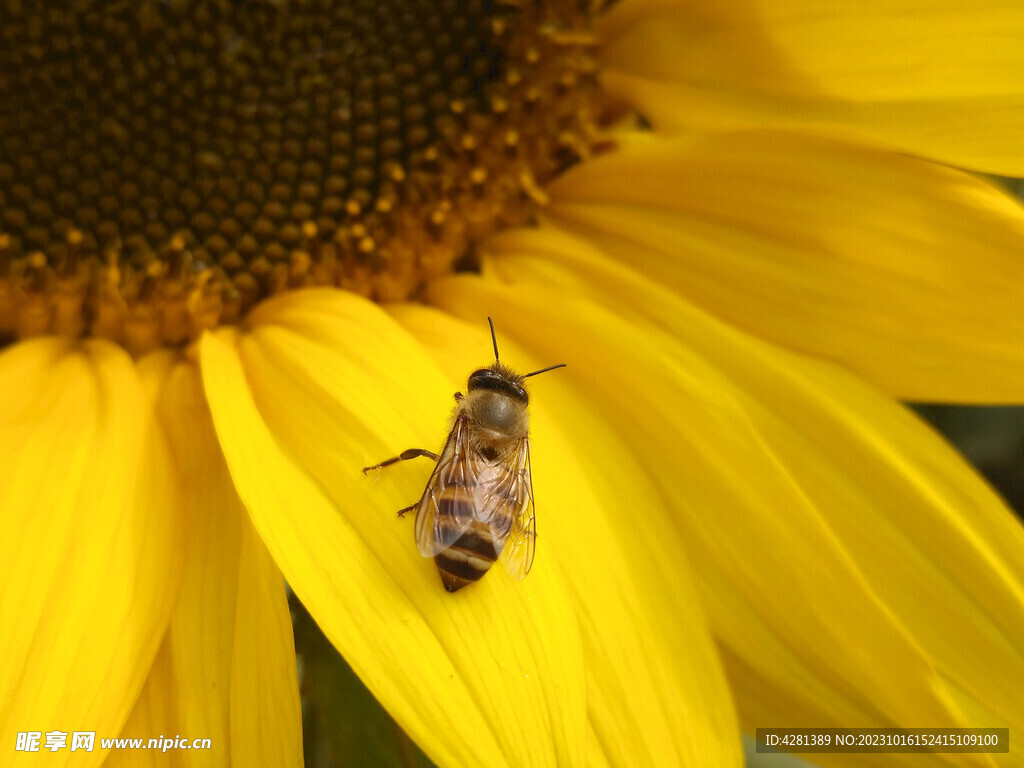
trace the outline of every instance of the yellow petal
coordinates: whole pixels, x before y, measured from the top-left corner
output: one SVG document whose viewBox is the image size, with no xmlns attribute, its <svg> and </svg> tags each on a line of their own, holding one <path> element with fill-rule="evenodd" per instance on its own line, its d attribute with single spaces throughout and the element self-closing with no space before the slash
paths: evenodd
<svg viewBox="0 0 1024 768">
<path fill-rule="evenodd" d="M 663 140 L 627 148 L 574 169 L 551 186 L 550 220 L 581 234 L 624 262 L 663 282 L 692 302 L 750 332 L 819 357 L 840 361 L 901 399 L 980 402 L 1021 402 L 1024 398 L 1024 292 L 1024 209 L 1005 193 L 969 175 L 916 160 L 809 137 L 757 132 L 695 140 Z"/>
<path fill-rule="evenodd" d="M 0 538 L 0 558 L 6 571 L 0 590 L 0 671 L 2 741 L 13 746 L 18 731 L 95 731 L 97 742 L 94 752 L 74 752 L 75 765 L 97 765 L 105 755 L 97 740 L 118 735 L 144 682 L 168 622 L 181 572 L 180 489 L 166 443 L 145 400 L 133 362 L 124 352 L 107 343 L 44 339 L 16 344 L 0 356 L 0 456 L 5 473 L 0 499 L 4 536 Z M 57 764 L 72 760 L 70 748 L 54 753 Z M 29 763 L 39 755 L 14 751 Z"/>
<path fill-rule="evenodd" d="M 599 413 L 587 409 L 578 396 L 576 379 L 588 373 L 575 367 L 531 380 L 531 453 L 538 520 L 538 558 L 557 560 L 581 626 L 587 677 L 588 712 L 593 733 L 586 765 L 741 765 L 737 725 L 726 685 L 689 575 L 682 543 L 674 533 L 663 502 L 646 479 L 646 474 Z M 413 305 L 392 307 L 391 313 L 428 348 L 454 381 L 489 360 L 490 341 L 482 313 L 465 312 L 469 323 L 456 321 L 436 310 Z M 513 339 L 527 337 L 534 329 L 496 302 L 485 309 L 494 316 L 502 361 L 522 371 L 537 370 L 574 353 L 577 340 L 565 339 L 565 348 L 548 358 L 528 357 Z"/>
<path fill-rule="evenodd" d="M 197 366 L 181 361 L 168 371 L 158 404 L 158 413 L 166 427 L 188 494 L 183 512 L 188 531 L 187 560 L 181 590 L 167 638 L 176 687 L 177 725 L 185 737 L 211 738 L 211 749 L 204 758 L 219 766 L 231 763 L 231 692 L 242 529 L 247 520 L 221 456 L 205 400 Z"/>
<path fill-rule="evenodd" d="M 310 291 L 292 293 L 261 306 L 251 319 L 251 331 L 243 335 L 229 329 L 204 337 L 201 346 L 203 379 L 217 431 L 234 483 L 261 537 L 298 596 L 362 680 L 402 726 L 438 764 L 535 765 L 580 764 L 585 735 L 584 686 L 579 637 L 562 579 L 551 561 L 540 560 L 527 581 L 516 584 L 497 572 L 452 596 L 443 590 L 432 563 L 419 555 L 413 543 L 412 519 L 398 520 L 393 513 L 420 494 L 429 466 L 405 466 L 378 478 L 364 477 L 360 468 L 412 446 L 435 446 L 443 439 L 444 420 L 453 389 L 419 347 L 374 305 L 340 291 Z"/>
<path fill-rule="evenodd" d="M 1012 515 L 963 461 L 901 407 L 838 369 L 769 346 L 714 320 L 659 286 L 593 252 L 564 266 L 543 258 L 505 256 L 485 261 L 485 278 L 454 278 L 438 283 L 430 296 L 443 307 L 472 315 L 497 304 L 514 313 L 517 327 L 537 326 L 530 345 L 546 358 L 569 346 L 568 363 L 590 373 L 584 396 L 592 409 L 607 412 L 674 510 L 738 699 L 743 726 L 938 724 L 1011 727 L 1011 744 L 1022 731 L 1019 682 L 1024 676 L 1022 624 L 1024 534 Z"/>
<path fill-rule="evenodd" d="M 1010 176 L 1024 176 L 1024 153 L 1020 141 L 1024 126 L 1024 9 L 1017 3 L 951 0 L 888 0 L 884 2 L 841 0 L 824 5 L 790 0 L 695 1 L 635 0 L 623 3 L 605 18 L 601 58 L 604 88 L 634 104 L 660 131 L 770 127 L 827 132 L 835 135 L 861 138 L 954 165 Z"/>
<path fill-rule="evenodd" d="M 282 576 L 250 523 L 246 521 L 243 531 L 231 682 L 231 720 L 232 764 L 240 766 L 302 766 L 301 716 L 292 626 Z"/>
<path fill-rule="evenodd" d="M 144 375 L 172 444 L 184 486 L 190 490 L 183 514 L 189 527 L 186 569 L 179 598 L 165 643 L 172 670 L 173 719 L 163 725 L 163 732 L 211 740 L 211 748 L 203 752 L 202 761 L 210 764 L 258 766 L 302 766 L 297 670 L 283 580 L 256 536 L 235 491 L 216 438 L 196 365 L 175 360 L 169 355 L 153 355 L 142 362 Z"/>
<path fill-rule="evenodd" d="M 183 732 L 177 723 L 176 696 L 177 687 L 175 683 L 171 656 L 169 647 L 166 641 L 161 647 L 150 670 L 145 684 L 119 737 L 123 739 L 138 739 L 137 744 L 149 744 L 149 739 L 174 739 Z M 190 765 L 187 752 L 173 749 L 163 750 L 162 745 L 160 750 L 123 748 L 111 750 L 103 764 L 104 768 L 176 768 Z"/>
</svg>

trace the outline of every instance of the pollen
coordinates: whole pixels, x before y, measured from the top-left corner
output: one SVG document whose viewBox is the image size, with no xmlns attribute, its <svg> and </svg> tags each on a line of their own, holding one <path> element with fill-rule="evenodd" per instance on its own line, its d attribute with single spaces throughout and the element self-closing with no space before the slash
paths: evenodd
<svg viewBox="0 0 1024 768">
<path fill-rule="evenodd" d="M 258 3 L 218 0 L 46 3 L 13 0 L 0 9 L 0 344 L 41 334 L 105 337 L 136 353 L 188 343 L 205 329 L 242 321 L 257 301 L 277 293 L 307 286 L 336 286 L 381 301 L 414 299 L 427 281 L 446 272 L 475 268 L 475 244 L 496 230 L 529 222 L 546 202 L 545 184 L 599 146 L 601 104 L 592 29 L 597 8 L 579 0 L 536 2 L 529 0 L 286 0 Z"/>
</svg>

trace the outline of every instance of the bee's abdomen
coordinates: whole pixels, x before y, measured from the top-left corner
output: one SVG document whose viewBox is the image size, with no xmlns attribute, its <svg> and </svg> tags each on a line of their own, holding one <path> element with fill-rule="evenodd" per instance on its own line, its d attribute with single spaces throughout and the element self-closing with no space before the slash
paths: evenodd
<svg viewBox="0 0 1024 768">
<path fill-rule="evenodd" d="M 463 587 L 480 579 L 491 567 L 500 553 L 501 541 L 496 548 L 488 525 L 475 520 L 470 528 L 457 539 L 446 549 L 435 555 L 435 562 L 445 588 L 450 592 L 454 592 Z"/>
</svg>

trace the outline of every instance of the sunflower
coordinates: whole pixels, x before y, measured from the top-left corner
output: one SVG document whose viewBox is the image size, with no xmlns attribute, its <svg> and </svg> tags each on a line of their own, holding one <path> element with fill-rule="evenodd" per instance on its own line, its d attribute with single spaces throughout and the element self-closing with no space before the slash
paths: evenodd
<svg viewBox="0 0 1024 768">
<path fill-rule="evenodd" d="M 100 743 L 111 736 L 209 738 L 215 763 L 301 765 L 300 707 L 285 579 L 332 643 L 397 722 L 438 765 L 740 765 L 741 733 L 768 726 L 1008 726 L 1014 765 L 1024 760 L 1024 532 L 998 496 L 898 400 L 1019 403 L 1024 395 L 1024 210 L 974 171 L 1024 176 L 1024 10 L 1007 4 L 930 0 L 813 4 L 763 0 L 566 2 L 90 2 L 7 4 L 0 17 L 0 434 L 3 585 L 0 600 L 3 744 L 24 746 L 26 732 L 95 732 L 98 743 L 79 763 L 130 762 L 145 754 Z M 569 368 L 532 381 L 532 456 L 539 525 L 535 568 L 521 584 L 495 573 L 451 596 L 413 545 L 412 524 L 393 515 L 421 494 L 427 468 L 408 461 L 373 481 L 359 470 L 407 447 L 435 448 L 444 437 L 452 393 L 490 353 L 486 316 L 494 317 L 503 361 L 525 371 L 564 361 Z M 828 754 L 821 764 L 863 764 L 863 755 Z M 182 763 L 211 756 L 175 748 Z"/>
</svg>

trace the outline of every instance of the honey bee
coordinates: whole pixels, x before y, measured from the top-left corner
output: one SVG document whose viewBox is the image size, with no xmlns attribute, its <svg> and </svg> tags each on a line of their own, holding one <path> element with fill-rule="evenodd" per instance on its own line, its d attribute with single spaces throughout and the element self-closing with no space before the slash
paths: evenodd
<svg viewBox="0 0 1024 768">
<path fill-rule="evenodd" d="M 496 361 L 489 367 L 478 369 L 469 376 L 466 394 L 456 393 L 451 429 L 440 455 L 424 449 L 411 449 L 373 466 L 363 468 L 363 473 L 422 456 L 437 462 L 419 502 L 399 511 L 399 517 L 415 508 L 415 540 L 422 556 L 433 557 L 446 591 L 453 592 L 480 579 L 499 558 L 512 580 L 521 581 L 531 569 L 535 554 L 536 524 L 529 447 L 526 378 L 565 366 L 561 363 L 522 376 L 500 363 L 493 323 L 488 317 Z"/>
</svg>

